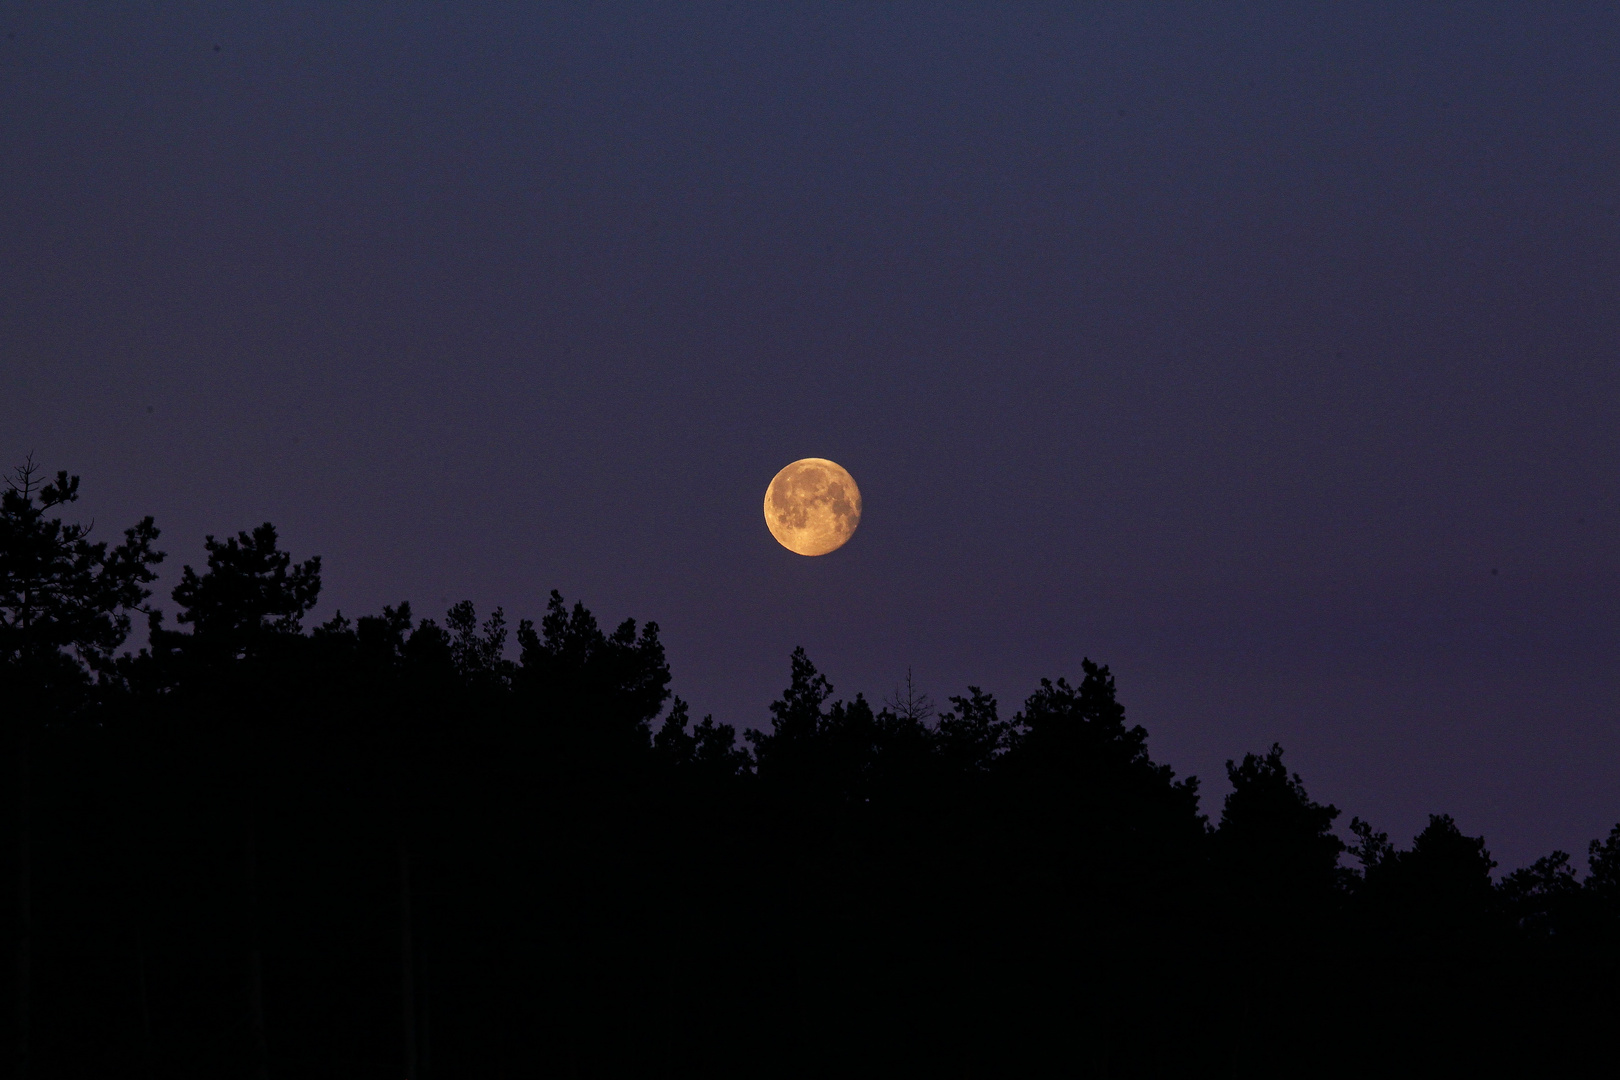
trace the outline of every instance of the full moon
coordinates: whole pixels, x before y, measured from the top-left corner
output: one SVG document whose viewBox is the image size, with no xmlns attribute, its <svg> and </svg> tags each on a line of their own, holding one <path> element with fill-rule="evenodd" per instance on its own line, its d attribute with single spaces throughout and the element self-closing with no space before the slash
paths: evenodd
<svg viewBox="0 0 1620 1080">
<path fill-rule="evenodd" d="M 807 556 L 819 556 L 835 550 L 847 542 L 859 525 L 862 508 L 861 494 L 852 476 L 835 462 L 820 458 L 804 458 L 787 465 L 776 474 L 767 489 L 764 501 L 764 513 L 767 525 L 774 538 L 790 551 Z"/>
</svg>

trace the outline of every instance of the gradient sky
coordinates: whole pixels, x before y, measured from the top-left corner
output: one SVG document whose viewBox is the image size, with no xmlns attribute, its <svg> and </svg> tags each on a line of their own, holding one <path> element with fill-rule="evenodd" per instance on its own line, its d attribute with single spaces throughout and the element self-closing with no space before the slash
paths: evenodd
<svg viewBox="0 0 1620 1080">
<path fill-rule="evenodd" d="M 464 597 L 532 618 L 554 586 L 614 622 L 628 615 L 662 624 L 680 694 L 726 723 L 762 725 L 800 643 L 844 694 L 890 692 L 909 666 L 936 699 L 981 684 L 1013 710 L 1042 675 L 1078 675 L 1082 655 L 1109 664 L 1156 757 L 1206 780 L 1205 810 L 1218 814 L 1224 759 L 1280 741 L 1312 792 L 1408 841 L 1431 812 L 1451 812 L 1511 869 L 1557 846 L 1579 853 L 1620 817 L 1620 371 L 1620 11 L 1600 4 L 696 4 L 0 4 L 0 452 L 84 475 L 84 510 L 111 532 L 150 512 L 164 531 L 166 593 L 209 534 L 275 521 L 292 552 L 326 560 L 320 618 L 408 599 L 425 615 Z M 836 459 L 861 483 L 866 515 L 850 545 L 818 560 L 790 555 L 767 535 L 760 500 L 774 472 L 803 455 Z"/>
</svg>

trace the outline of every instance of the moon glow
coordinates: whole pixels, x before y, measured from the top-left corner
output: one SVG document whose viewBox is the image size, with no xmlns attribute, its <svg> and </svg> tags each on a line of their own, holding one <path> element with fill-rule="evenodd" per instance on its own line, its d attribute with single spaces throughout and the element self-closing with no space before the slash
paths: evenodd
<svg viewBox="0 0 1620 1080">
<path fill-rule="evenodd" d="M 820 458 L 805 458 L 791 463 L 778 472 L 767 488 L 764 501 L 764 513 L 767 525 L 774 538 L 786 548 L 800 555 L 817 556 L 829 553 L 846 543 L 858 527 L 862 509 L 861 494 L 852 476 L 835 462 Z"/>
</svg>

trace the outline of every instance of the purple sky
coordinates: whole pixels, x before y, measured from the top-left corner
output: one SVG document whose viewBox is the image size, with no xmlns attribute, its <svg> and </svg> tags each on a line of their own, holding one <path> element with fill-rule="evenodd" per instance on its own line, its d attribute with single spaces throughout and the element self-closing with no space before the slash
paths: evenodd
<svg viewBox="0 0 1620 1080">
<path fill-rule="evenodd" d="M 275 521 L 292 552 L 326 559 L 321 618 L 408 598 L 425 615 L 461 598 L 535 617 L 554 586 L 611 622 L 631 614 L 663 625 L 680 694 L 726 723 L 760 725 L 800 643 L 844 694 L 884 695 L 911 668 L 937 699 L 982 684 L 1013 710 L 1042 675 L 1077 675 L 1082 655 L 1110 664 L 1157 757 L 1206 779 L 1205 810 L 1218 814 L 1224 759 L 1280 741 L 1312 792 L 1408 841 L 1430 812 L 1450 811 L 1511 869 L 1557 846 L 1579 853 L 1620 817 L 1620 371 L 1620 13 L 1594 4 L 1387 5 L 497 4 L 9 4 L 0 9 L 0 449 L 84 475 L 84 510 L 110 529 L 152 512 L 165 532 L 165 595 L 204 537 Z M 764 486 L 787 461 L 814 454 L 850 468 L 866 497 L 860 533 L 833 556 L 805 560 L 774 544 L 760 515 Z"/>
</svg>

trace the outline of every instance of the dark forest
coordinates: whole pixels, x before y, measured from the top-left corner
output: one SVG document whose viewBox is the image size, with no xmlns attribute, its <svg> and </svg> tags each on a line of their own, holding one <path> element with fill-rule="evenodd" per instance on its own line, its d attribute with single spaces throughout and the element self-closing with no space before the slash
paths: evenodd
<svg viewBox="0 0 1620 1080">
<path fill-rule="evenodd" d="M 1578 859 L 1560 851 L 1497 879 L 1487 844 L 1441 814 L 1405 845 L 1311 797 L 1276 745 L 1229 762 L 1230 793 L 1219 807 L 1200 805 L 1198 784 L 1150 758 L 1146 731 L 1129 723 L 1108 667 L 1081 659 L 1077 681 L 1044 680 L 1013 710 L 972 686 L 937 705 L 908 682 L 883 702 L 844 697 L 799 649 L 764 730 L 736 733 L 675 699 L 657 624 L 626 620 L 611 629 L 555 592 L 538 623 L 458 604 L 434 619 L 401 605 L 310 626 L 322 565 L 283 551 L 271 524 L 207 544 L 207 566 L 181 573 L 171 627 L 149 603 L 161 554 L 150 517 L 109 542 L 70 522 L 78 478 L 18 469 L 0 508 L 0 654 L 5 741 L 8 1071 L 12 1077 L 462 1077 L 692 1075 L 1364 1076 L 1375 1070 L 1550 1075 L 1606 1053 L 1620 957 L 1620 825 Z"/>
</svg>

